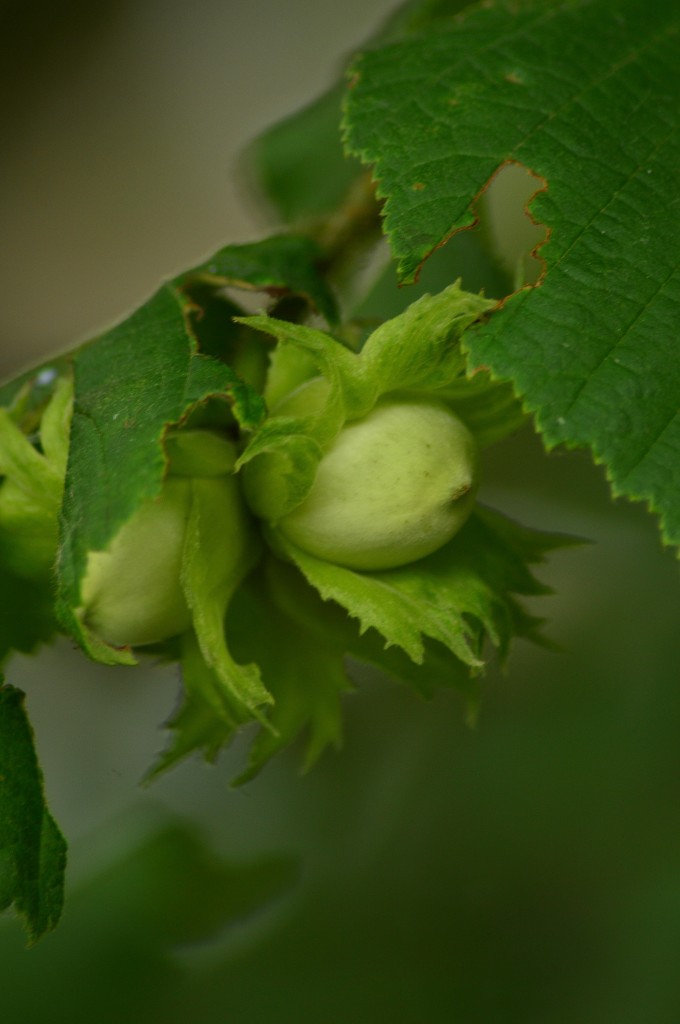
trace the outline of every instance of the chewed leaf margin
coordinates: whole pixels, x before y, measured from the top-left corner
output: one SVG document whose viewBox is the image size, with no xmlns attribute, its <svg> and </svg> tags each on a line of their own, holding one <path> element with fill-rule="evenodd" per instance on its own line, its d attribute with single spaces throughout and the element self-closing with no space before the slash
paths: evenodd
<svg viewBox="0 0 680 1024">
<path fill-rule="evenodd" d="M 74 361 L 74 405 L 64 499 L 61 516 L 57 611 L 62 627 L 76 639 L 91 656 L 106 663 L 131 663 L 135 660 L 129 649 L 114 649 L 89 633 L 76 614 L 80 601 L 80 584 L 90 551 L 105 549 L 119 529 L 144 502 L 159 495 L 167 465 L 164 442 L 168 429 L 211 396 L 225 402 L 242 426 L 253 428 L 261 421 L 265 410 L 261 397 L 224 363 L 196 351 L 196 341 L 188 326 L 189 303 L 173 285 L 165 285 L 129 318 L 77 352 Z"/>
<path fill-rule="evenodd" d="M 258 242 L 224 246 L 208 260 L 179 276 L 175 282 L 180 288 L 190 285 L 192 281 L 200 280 L 218 288 L 227 286 L 265 292 L 277 299 L 287 294 L 303 296 L 331 325 L 337 324 L 339 317 L 337 302 L 323 274 L 323 254 L 318 244 L 309 236 L 285 234 L 266 237 Z"/>
</svg>

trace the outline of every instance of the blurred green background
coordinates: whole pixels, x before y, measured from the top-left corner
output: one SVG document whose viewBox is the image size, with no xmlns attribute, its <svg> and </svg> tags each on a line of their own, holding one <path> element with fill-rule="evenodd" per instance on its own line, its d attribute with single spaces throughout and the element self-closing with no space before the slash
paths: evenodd
<svg viewBox="0 0 680 1024">
<path fill-rule="evenodd" d="M 675 1024 L 680 1018 L 680 596 L 676 559 L 660 546 L 654 521 L 642 508 L 611 502 L 603 473 L 582 452 L 546 454 L 528 429 L 488 453 L 483 500 L 535 527 L 577 533 L 595 543 L 556 554 L 539 574 L 557 593 L 537 604 L 560 653 L 517 644 L 506 674 L 489 673 L 480 723 L 470 730 L 459 698 L 444 692 L 430 702 L 357 670 L 357 692 L 347 698 L 345 748 L 300 778 L 295 751 L 282 756 L 243 790 L 228 788 L 244 751 L 232 748 L 214 769 L 191 761 L 146 790 L 137 783 L 164 741 L 160 725 L 174 707 L 179 683 L 173 670 L 146 667 L 120 671 L 92 665 L 65 643 L 10 665 L 10 681 L 26 690 L 52 809 L 71 843 L 68 899 L 62 925 L 30 952 L 14 919 L 0 921 L 0 1018 L 4 1023 L 61 1018 L 76 1022 L 263 1022 L 505 1024 Z M 316 96 L 336 76 L 340 59 L 363 41 L 393 7 L 392 0 L 196 2 L 18 4 L 0 5 L 6 126 L 0 172 L 1 376 L 74 343 L 124 315 L 164 278 L 202 259 L 224 242 L 257 238 L 267 227 L 236 165 L 236 155 L 261 129 Z M 518 251 L 528 246 L 513 190 L 502 231 Z"/>
</svg>

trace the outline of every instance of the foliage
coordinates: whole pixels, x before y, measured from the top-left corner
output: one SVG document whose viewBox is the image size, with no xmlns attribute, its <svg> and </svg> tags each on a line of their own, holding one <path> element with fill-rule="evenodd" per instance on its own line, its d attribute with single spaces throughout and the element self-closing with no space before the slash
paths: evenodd
<svg viewBox="0 0 680 1024">
<path fill-rule="evenodd" d="M 496 376 L 511 379 L 548 445 L 590 446 L 597 461 L 605 463 L 614 493 L 645 501 L 660 515 L 665 540 L 680 542 L 680 375 L 671 326 L 680 296 L 680 273 L 675 242 L 680 228 L 676 171 L 680 158 L 677 123 L 680 76 L 677 59 L 679 15 L 673 4 L 659 3 L 651 10 L 637 0 L 577 0 L 570 2 L 533 0 L 477 6 L 444 26 L 441 22 L 406 40 L 364 55 L 354 63 L 344 119 L 348 149 L 373 166 L 380 197 L 385 199 L 385 226 L 401 279 L 412 280 L 422 262 L 454 233 L 474 223 L 476 199 L 502 163 L 515 161 L 527 166 L 540 181 L 529 211 L 550 233 L 539 253 L 545 264 L 541 287 L 521 290 L 506 299 L 497 315 L 466 339 L 473 361 L 488 365 Z"/>
<path fill-rule="evenodd" d="M 65 841 L 45 805 L 41 774 L 36 758 L 30 726 L 24 708 L 24 696 L 17 688 L 0 684 L 0 823 L 0 910 L 12 904 L 25 919 L 29 939 L 33 942 L 59 921 L 63 900 L 63 880 L 66 851 Z"/>
<path fill-rule="evenodd" d="M 672 330 L 678 303 L 677 115 L 680 87 L 673 47 L 679 28 L 677 14 L 663 3 L 651 11 L 638 0 L 501 0 L 469 7 L 444 2 L 409 4 L 350 69 L 349 83 L 263 137 L 251 153 L 251 165 L 290 228 L 248 245 L 230 246 L 166 284 L 123 322 L 62 359 L 6 385 L 0 394 L 0 604 L 9 609 L 0 638 L 3 652 L 32 650 L 59 630 L 104 664 L 132 664 L 145 652 L 182 665 L 184 700 L 171 720 L 172 742 L 151 771 L 154 776 L 198 749 L 210 760 L 249 723 L 257 726 L 241 781 L 254 775 L 272 754 L 306 733 L 306 766 L 341 737 L 341 696 L 349 687 L 347 654 L 428 695 L 438 686 L 457 686 L 474 709 L 483 668 L 494 648 L 503 662 L 515 636 L 541 641 L 540 624 L 519 599 L 547 592 L 530 568 L 571 539 L 521 527 L 500 513 L 478 506 L 460 532 L 435 552 L 393 569 L 355 570 L 301 549 L 277 525 L 308 497 L 320 463 L 347 424 L 367 416 L 386 395 L 440 402 L 459 415 L 482 450 L 511 434 L 532 415 L 546 445 L 588 446 L 607 469 L 614 493 L 644 500 L 660 514 L 664 540 L 680 541 L 680 380 Z M 539 286 L 501 289 L 492 253 L 478 257 L 489 296 L 470 289 L 452 240 L 453 265 L 438 291 L 410 304 L 406 291 L 379 306 L 380 325 L 372 329 L 359 313 L 376 295 L 358 294 L 362 261 L 377 245 L 381 219 L 401 281 L 412 282 L 430 255 L 474 222 L 480 198 L 497 169 L 509 161 L 524 164 L 542 182 L 529 211 L 548 231 Z M 178 600 L 186 604 L 187 624 L 139 648 L 98 634 L 87 603 L 93 556 L 116 551 L 116 539 L 152 502 L 161 502 L 174 475 L 186 481 L 177 532 Z M 61 838 L 43 804 L 39 771 L 17 690 L 2 688 L 0 775 L 23 780 L 0 805 L 3 857 L 39 869 L 7 871 L 1 898 L 25 913 L 32 939 L 55 923 L 59 911 L 64 852 Z M 322 381 L 312 411 L 290 408 L 298 389 Z M 267 311 L 248 317 L 242 291 L 259 292 Z M 222 516 L 211 496 L 229 480 Z M 149 570 L 142 553 L 134 571 L 142 582 Z M 345 154 L 337 144 L 342 96 Z M 238 460 L 214 455 L 226 446 Z"/>
</svg>

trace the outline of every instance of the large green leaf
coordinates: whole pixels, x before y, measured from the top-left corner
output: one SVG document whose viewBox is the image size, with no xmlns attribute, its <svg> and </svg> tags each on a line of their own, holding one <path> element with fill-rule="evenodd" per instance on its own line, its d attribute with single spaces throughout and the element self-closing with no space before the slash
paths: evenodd
<svg viewBox="0 0 680 1024">
<path fill-rule="evenodd" d="M 0 911 L 13 904 L 24 919 L 29 938 L 33 942 L 57 924 L 62 910 L 66 844 L 45 803 L 41 773 L 34 749 L 32 732 L 24 708 L 24 694 L 14 687 L 3 685 L 0 676 Z"/>
<path fill-rule="evenodd" d="M 63 624 L 93 654 L 105 660 L 130 660 L 126 653 L 120 654 L 86 636 L 73 611 L 79 606 L 80 583 L 90 550 L 103 550 L 143 502 L 160 494 L 166 463 L 163 442 L 168 425 L 178 422 L 189 410 L 212 395 L 228 401 L 235 417 L 245 427 L 255 427 L 263 413 L 262 400 L 225 364 L 196 352 L 194 340 L 187 327 L 184 300 L 175 288 L 167 284 L 129 318 L 78 353 L 74 362 L 75 399 L 61 529 L 59 613 Z"/>
<path fill-rule="evenodd" d="M 677 239 L 680 232 L 680 131 L 680 64 L 678 57 L 680 13 L 676 5 L 628 0 L 500 0 L 481 4 L 406 41 L 364 54 L 354 65 L 345 121 L 348 150 L 373 165 L 381 196 L 386 198 L 385 227 L 403 280 L 412 280 L 424 259 L 456 231 L 474 223 L 474 201 L 499 166 L 511 160 L 523 164 L 547 183 L 531 204 L 532 215 L 549 228 L 549 239 L 540 252 L 546 267 L 541 286 L 511 295 L 489 322 L 469 333 L 467 340 L 474 363 L 488 365 L 496 376 L 512 379 L 548 444 L 587 445 L 608 470 L 614 493 L 645 501 L 660 514 L 665 539 L 680 542 L 680 364 L 676 352 L 680 278 Z"/>
</svg>

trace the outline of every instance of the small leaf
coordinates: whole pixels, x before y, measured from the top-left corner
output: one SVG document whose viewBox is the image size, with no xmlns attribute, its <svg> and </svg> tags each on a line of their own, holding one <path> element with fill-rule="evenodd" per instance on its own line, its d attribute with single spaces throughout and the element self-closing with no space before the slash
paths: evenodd
<svg viewBox="0 0 680 1024">
<path fill-rule="evenodd" d="M 177 284 L 191 286 L 193 279 L 207 282 L 216 287 L 230 286 L 265 291 L 276 297 L 289 293 L 302 296 L 331 324 L 338 322 L 337 304 L 320 270 L 322 254 L 315 242 L 308 237 L 293 235 L 275 235 L 254 243 L 227 246 L 220 250 L 209 260 L 177 278 Z"/>
<path fill-rule="evenodd" d="M 375 382 L 377 396 L 395 390 L 421 390 L 429 392 L 447 386 L 465 371 L 465 359 L 460 347 L 460 341 L 466 329 L 479 320 L 496 305 L 495 300 L 489 300 L 481 296 L 462 291 L 459 281 L 435 295 L 425 295 L 411 305 L 400 315 L 385 323 L 371 334 L 362 350 L 361 359 L 366 375 Z"/>
<path fill-rule="evenodd" d="M 486 635 L 504 658 L 514 635 L 539 640 L 538 623 L 525 613 L 513 595 L 545 593 L 547 589 L 535 580 L 528 565 L 542 561 L 546 551 L 579 542 L 572 538 L 528 530 L 487 509 L 477 508 L 459 534 L 434 554 L 405 566 L 379 572 L 356 572 L 310 556 L 282 537 L 276 537 L 281 549 L 325 599 L 338 602 L 359 622 L 362 633 L 371 628 L 379 632 L 388 646 L 399 646 L 417 665 L 425 658 L 425 637 L 440 642 L 473 672 L 480 669 L 482 641 Z"/>
<path fill-rule="evenodd" d="M 245 451 L 239 463 L 239 467 L 247 465 L 246 477 L 247 481 L 246 490 L 252 508 L 264 519 L 274 522 L 301 503 L 307 495 L 312 485 L 323 450 L 316 439 L 302 432 L 303 423 L 287 417 L 274 417 L 266 422 Z"/>
<path fill-rule="evenodd" d="M 366 376 L 359 357 L 327 334 L 312 328 L 262 316 L 238 318 L 249 326 L 272 335 L 284 346 L 275 353 L 285 355 L 290 347 L 303 355 L 305 367 L 315 367 L 326 379 L 316 411 L 297 415 L 290 405 L 278 406 L 253 436 L 237 463 L 237 469 L 245 468 L 245 486 L 251 505 L 260 517 L 274 523 L 301 502 L 311 488 L 319 461 L 324 451 L 338 434 L 348 416 L 368 411 L 375 389 Z M 282 367 L 282 359 L 274 360 L 280 379 L 289 375 L 286 370 L 298 373 L 299 365 Z"/>
<path fill-rule="evenodd" d="M 237 776 L 239 784 L 256 775 L 270 758 L 306 732 L 304 767 L 308 769 L 328 745 L 339 746 L 342 723 L 340 697 L 350 686 L 344 664 L 347 644 L 356 641 L 357 629 L 340 608 L 330 609 L 296 571 L 269 555 L 263 567 L 250 576 L 232 600 L 227 619 L 227 642 L 236 659 L 245 663 L 257 661 L 262 678 L 275 700 L 266 721 L 253 741 L 247 767 Z M 208 761 L 214 761 L 222 747 L 228 744 L 245 722 L 242 707 L 233 705 L 213 672 L 207 667 L 194 638 L 183 637 L 182 664 L 184 688 L 183 704 L 168 724 L 175 735 L 169 748 L 162 754 L 149 777 L 154 777 L 194 751 L 201 751 Z"/>
<path fill-rule="evenodd" d="M 66 844 L 45 803 L 42 776 L 34 749 L 32 732 L 25 712 L 23 693 L 11 686 L 3 685 L 0 678 L 0 910 L 12 905 L 23 916 L 30 941 L 34 943 L 47 931 L 56 927 L 62 911 Z"/>
<path fill-rule="evenodd" d="M 423 662 L 418 666 L 397 646 L 387 648 L 377 631 L 372 629 L 360 634 L 358 621 L 350 617 L 341 605 L 333 601 L 324 601 L 318 592 L 292 565 L 277 558 L 269 558 L 265 564 L 267 594 L 280 610 L 295 621 L 302 628 L 327 643 L 329 647 L 379 669 L 396 680 L 406 683 L 422 694 L 430 695 L 438 686 L 454 686 L 470 697 L 477 692 L 477 684 L 470 679 L 469 668 L 442 646 L 425 641 Z"/>
<path fill-rule="evenodd" d="M 203 659 L 222 693 L 218 694 L 219 708 L 225 704 L 243 714 L 244 709 L 251 715 L 262 718 L 257 708 L 273 700 L 262 682 L 257 664 L 237 664 L 226 643 L 224 624 L 227 609 L 236 589 L 259 555 L 259 545 L 239 491 L 232 476 L 227 488 L 221 479 L 196 478 L 191 480 L 192 501 L 187 525 L 182 570 L 182 584 L 193 621 L 193 628 Z M 223 564 L 214 556 L 213 544 L 229 545 L 231 571 L 226 578 Z"/>
<path fill-rule="evenodd" d="M 182 673 L 183 694 L 180 706 L 168 721 L 167 726 L 173 733 L 171 742 L 159 756 L 145 777 L 145 782 L 150 782 L 195 752 L 201 752 L 207 761 L 214 762 L 220 750 L 229 742 L 248 716 L 244 714 L 243 707 L 233 700 L 230 690 L 224 686 L 214 670 L 208 666 L 194 634 L 190 632 L 182 636 L 179 657 Z"/>
<path fill-rule="evenodd" d="M 358 619 L 362 633 L 370 628 L 377 629 L 389 646 L 398 645 L 416 664 L 421 664 L 424 657 L 424 636 L 429 636 L 440 641 L 462 660 L 475 668 L 481 664 L 472 652 L 469 640 L 469 631 L 461 615 L 451 608 L 442 609 L 440 600 L 433 606 L 428 600 L 427 591 L 419 586 L 418 572 L 411 567 L 405 570 L 394 569 L 380 572 L 358 572 L 320 559 L 306 553 L 284 538 L 277 535 L 277 542 L 285 555 L 290 558 L 325 600 L 332 599 L 345 607 L 352 616 Z"/>
<path fill-rule="evenodd" d="M 304 325 L 290 323 L 266 316 L 239 317 L 239 321 L 255 329 L 269 334 L 285 345 L 293 345 L 307 356 L 312 364 L 335 386 L 341 388 L 345 401 L 355 415 L 353 401 L 355 395 L 359 409 L 366 405 L 367 400 L 363 382 L 363 371 L 355 353 L 351 351 L 327 333 Z"/>
<path fill-rule="evenodd" d="M 269 728 L 260 730 L 251 747 L 248 766 L 236 781 L 243 782 L 255 775 L 275 753 L 291 744 L 302 732 L 306 733 L 304 768 L 310 768 L 327 746 L 339 746 L 342 726 L 341 695 L 350 688 L 344 665 L 345 650 L 342 639 L 309 626 L 296 617 L 292 605 L 285 608 L 273 601 L 260 574 L 241 590 L 232 607 L 228 621 L 228 632 L 235 650 L 244 658 L 257 658 L 264 681 L 275 700 L 268 717 Z M 297 593 L 288 591 L 287 598 L 294 601 Z M 262 636 L 266 622 L 266 637 Z"/>
</svg>

